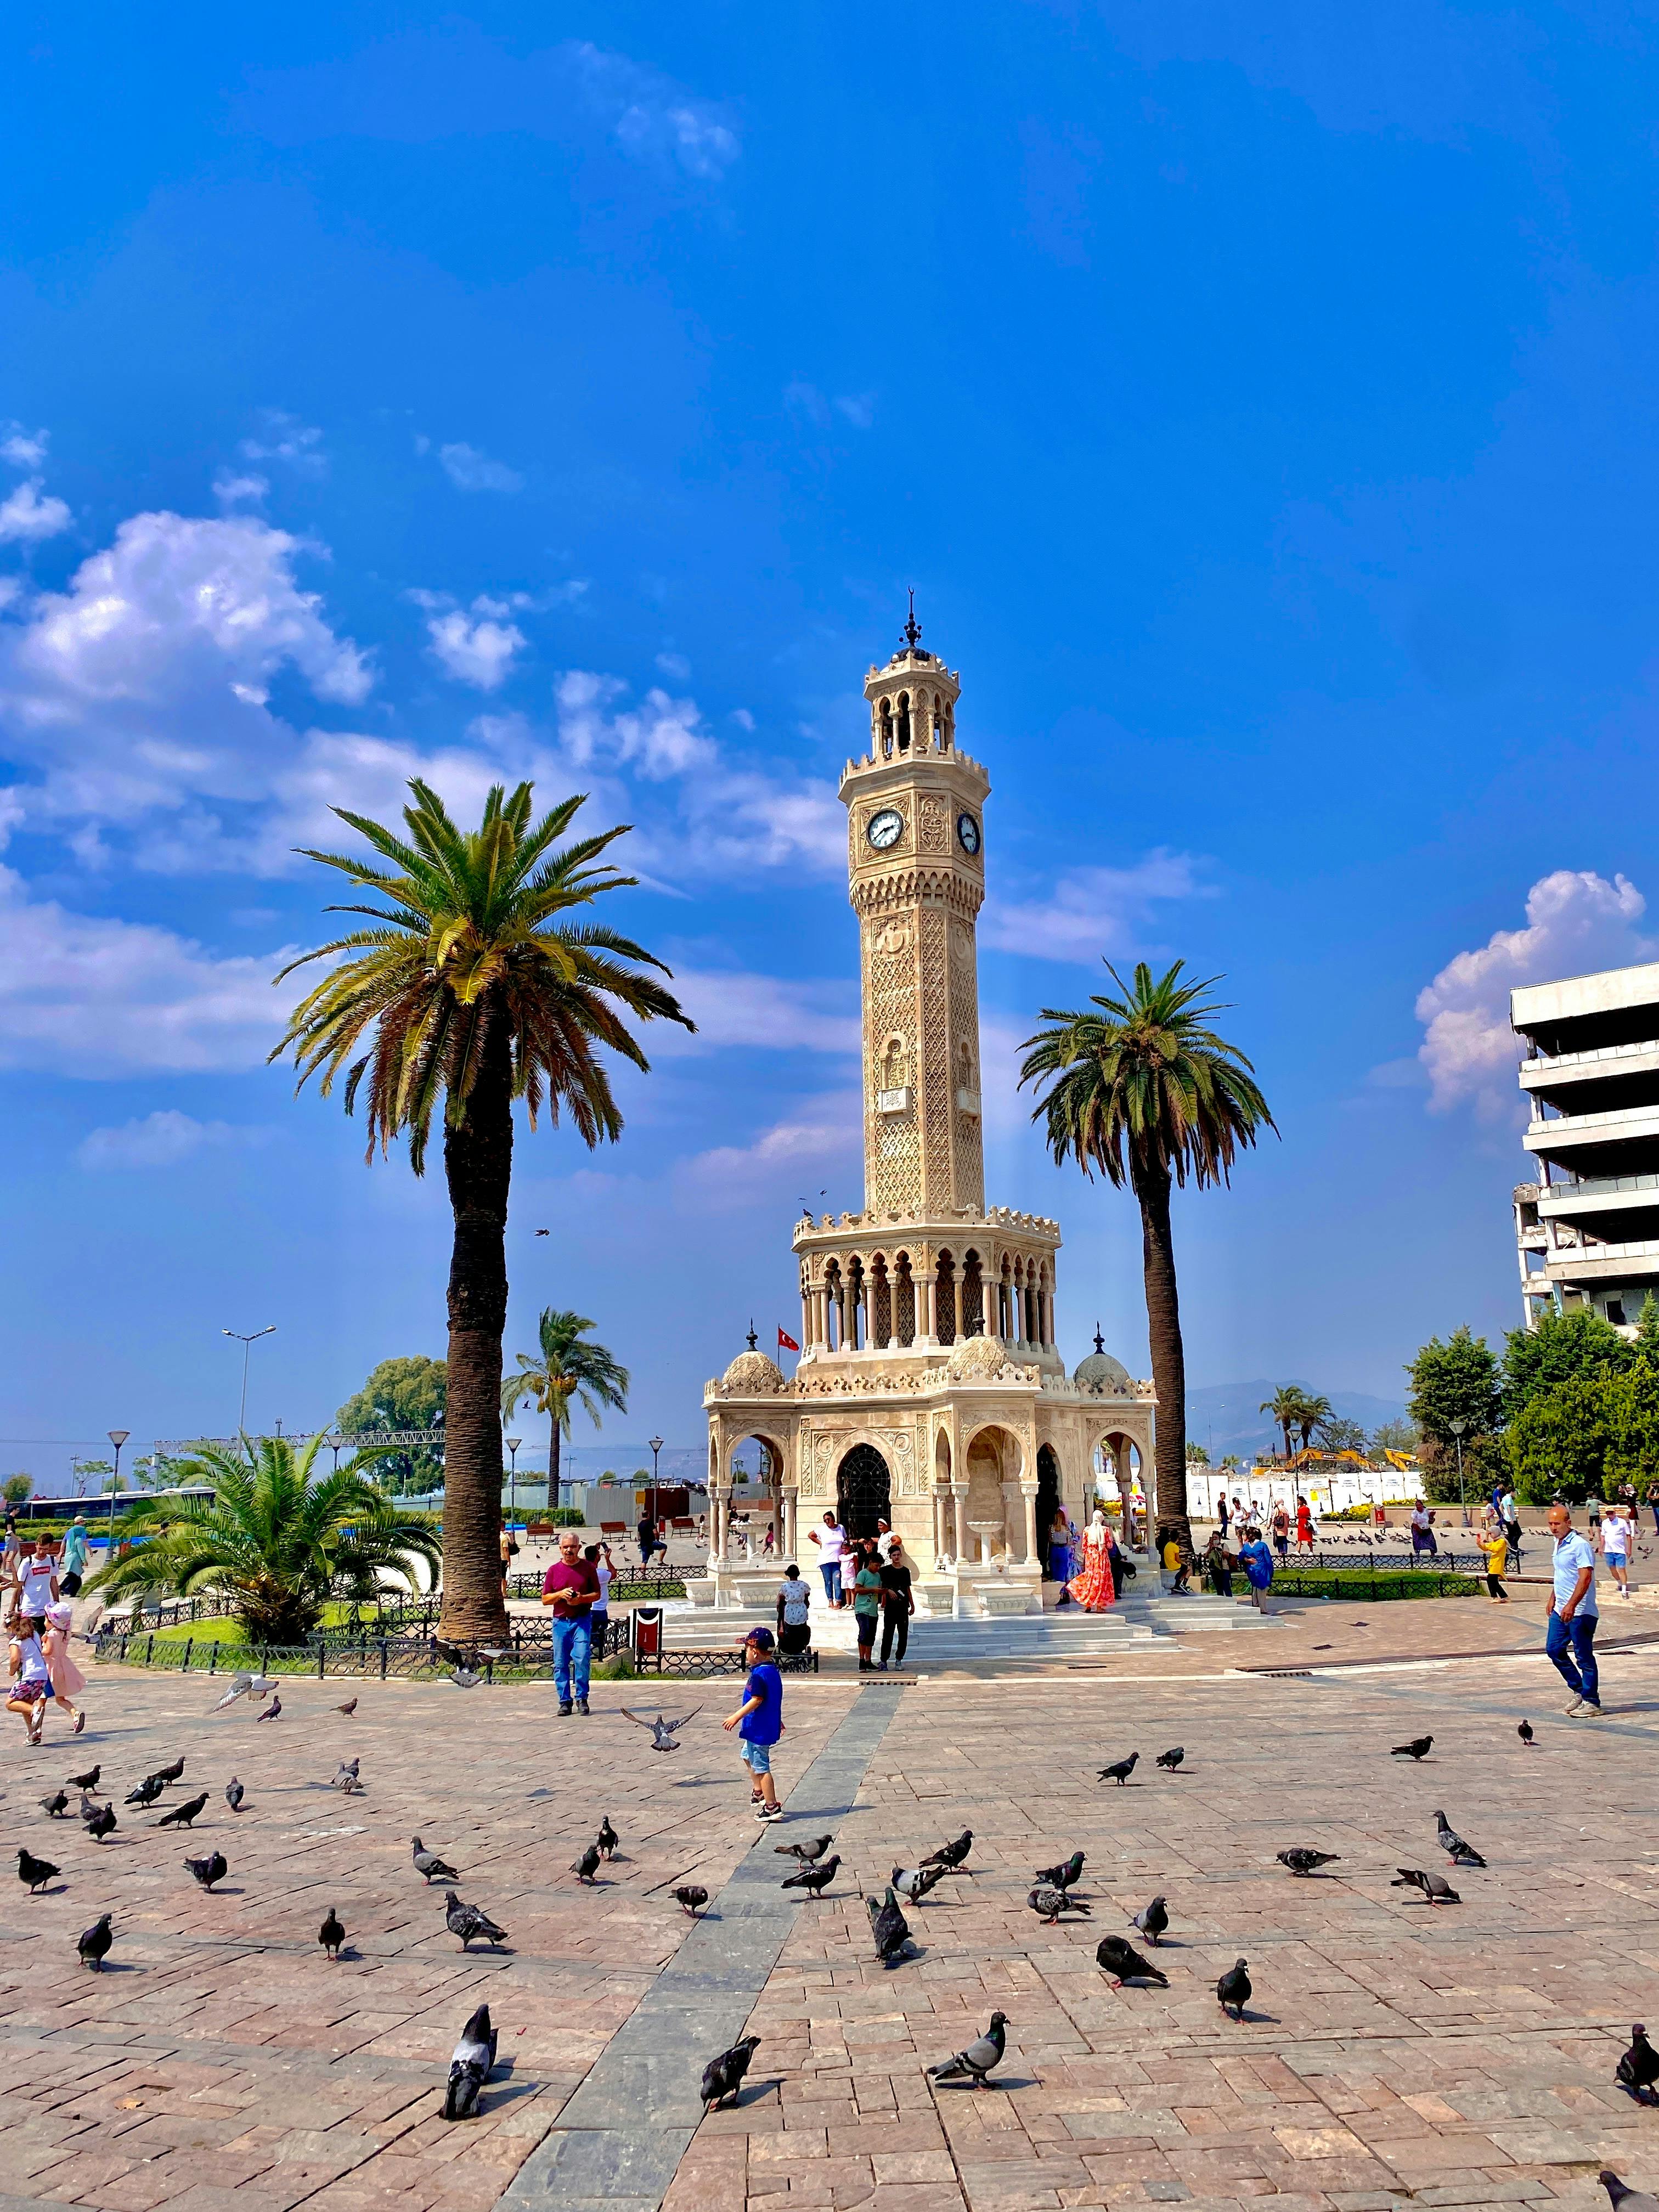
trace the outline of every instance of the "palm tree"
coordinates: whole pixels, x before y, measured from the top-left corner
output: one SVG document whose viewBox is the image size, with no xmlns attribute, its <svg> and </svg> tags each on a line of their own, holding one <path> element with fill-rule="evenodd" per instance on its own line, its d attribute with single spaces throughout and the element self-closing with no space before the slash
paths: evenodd
<svg viewBox="0 0 1659 2212">
<path fill-rule="evenodd" d="M 213 1498 L 146 1499 L 128 1510 L 125 1528 L 147 1540 L 101 1570 L 87 1585 L 108 1598 L 131 1591 L 218 1592 L 251 1642 L 260 1645 L 299 1644 L 311 1633 L 331 1595 L 374 1596 L 386 1574 L 414 1589 L 417 1562 L 436 1574 L 442 1549 L 431 1523 L 397 1507 L 364 1474 L 377 1454 L 364 1452 L 313 1484 L 313 1465 L 325 1439 L 318 1434 L 299 1451 L 287 1437 L 243 1438 L 241 1449 L 205 1443 L 174 1468 L 181 1482 L 212 1486 Z"/>
<path fill-rule="evenodd" d="M 1090 1011 L 1042 1010 L 1042 1019 L 1055 1025 L 1026 1040 L 1021 1085 L 1054 1079 L 1032 1114 L 1046 1121 L 1046 1140 L 1057 1162 L 1073 1158 L 1086 1176 L 1098 1168 L 1116 1188 L 1128 1182 L 1139 1204 L 1143 1236 L 1143 1268 L 1153 1378 L 1158 1402 L 1155 1449 L 1158 1542 L 1191 1539 L 1187 1503 L 1185 1374 L 1170 1220 L 1172 1184 L 1227 1182 L 1237 1150 L 1254 1145 L 1261 1129 L 1275 1126 L 1246 1058 L 1206 1024 L 1221 1008 L 1202 998 L 1213 980 L 1182 982 L 1179 960 L 1159 979 L 1139 962 L 1131 988 L 1106 963 L 1119 997 L 1093 996 Z"/>
<path fill-rule="evenodd" d="M 1271 1399 L 1260 1404 L 1258 1411 L 1269 1416 L 1282 1432 L 1286 1461 L 1293 1455 L 1293 1431 L 1299 1423 L 1304 1395 L 1297 1385 L 1291 1384 L 1279 1387 Z"/>
<path fill-rule="evenodd" d="M 600 1050 L 649 1066 L 623 1016 L 691 1024 L 672 995 L 641 969 L 667 969 L 643 948 L 600 924 L 571 922 L 569 913 L 635 881 L 599 859 L 626 824 L 555 848 L 585 800 L 574 795 L 532 823 L 531 784 L 489 791 L 477 830 L 462 832 L 428 784 L 413 780 L 404 838 L 368 817 L 334 810 L 369 842 L 380 860 L 307 852 L 385 902 L 330 909 L 368 916 L 371 923 L 289 963 L 277 981 L 312 960 L 338 962 L 295 1011 L 273 1060 L 291 1048 L 301 1086 L 316 1072 L 325 1096 L 343 1067 L 347 1111 L 365 1090 L 369 1156 L 405 1137 L 415 1173 L 423 1172 L 432 1120 L 441 1101 L 445 1170 L 455 1222 L 449 1275 L 443 1615 L 445 1634 L 468 1642 L 507 1630 L 500 1573 L 501 1345 L 507 1304 L 505 1233 L 512 1170 L 514 1100 L 523 1101 L 532 1129 L 543 1108 L 556 1125 L 564 1112 L 590 1148 L 618 1137 L 623 1125 Z"/>
<path fill-rule="evenodd" d="M 550 1419 L 549 1510 L 560 1504 L 561 1438 L 570 1434 L 572 1400 L 578 1400 L 597 1428 L 602 1425 L 602 1407 L 625 1413 L 630 1376 L 602 1346 L 581 1341 L 595 1323 L 573 1311 L 544 1309 L 538 1324 L 540 1356 L 517 1354 L 520 1371 L 504 1379 L 501 1395 L 501 1415 L 506 1419 L 526 1397 Z"/>
<path fill-rule="evenodd" d="M 1328 1396 L 1304 1396 L 1297 1419 L 1297 1425 L 1301 1434 L 1303 1450 L 1310 1449 L 1315 1432 L 1334 1417 L 1333 1408 Z"/>
</svg>

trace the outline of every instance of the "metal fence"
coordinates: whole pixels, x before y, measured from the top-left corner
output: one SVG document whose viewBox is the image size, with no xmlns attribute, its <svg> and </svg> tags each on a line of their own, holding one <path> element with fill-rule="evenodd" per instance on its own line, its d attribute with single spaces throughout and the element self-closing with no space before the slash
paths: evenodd
<svg viewBox="0 0 1659 2212">
<path fill-rule="evenodd" d="M 1331 1588 L 1329 1574 L 1291 1567 L 1275 1571 L 1270 1590 L 1274 1596 L 1337 1596 L 1370 1602 L 1474 1595 L 1484 1585 L 1477 1577 L 1450 1571 L 1410 1569 L 1397 1572 L 1372 1571 L 1349 1563 L 1337 1588 Z"/>
</svg>

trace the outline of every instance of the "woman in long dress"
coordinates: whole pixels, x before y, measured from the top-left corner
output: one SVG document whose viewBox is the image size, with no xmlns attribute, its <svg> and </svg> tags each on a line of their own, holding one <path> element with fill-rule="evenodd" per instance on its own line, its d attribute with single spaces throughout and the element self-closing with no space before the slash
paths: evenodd
<svg viewBox="0 0 1659 2212">
<path fill-rule="evenodd" d="M 1115 1602 L 1115 1589 L 1109 1553 L 1109 1534 L 1103 1510 L 1097 1506 L 1083 1535 L 1084 1570 L 1066 1585 L 1071 1595 L 1086 1611 L 1104 1611 Z"/>
<path fill-rule="evenodd" d="M 85 1713 L 73 1703 L 74 1693 L 86 1688 L 86 1679 L 70 1655 L 72 1609 L 68 1601 L 59 1600 L 48 1606 L 42 1645 L 56 1705 L 73 1718 L 75 1735 L 82 1732 L 85 1725 Z"/>
</svg>

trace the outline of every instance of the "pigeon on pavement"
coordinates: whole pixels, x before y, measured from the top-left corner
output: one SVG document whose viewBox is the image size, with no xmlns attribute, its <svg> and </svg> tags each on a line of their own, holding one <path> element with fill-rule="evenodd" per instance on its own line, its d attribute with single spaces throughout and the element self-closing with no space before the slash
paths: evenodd
<svg viewBox="0 0 1659 2212">
<path fill-rule="evenodd" d="M 1401 1868 L 1397 1869 L 1397 1877 L 1389 1886 L 1413 1887 L 1419 1890 L 1431 1905 L 1462 1902 L 1460 1895 L 1439 1875 L 1420 1870 Z"/>
<path fill-rule="evenodd" d="M 613 1857 L 618 1845 L 619 1838 L 607 1814 L 602 1818 L 596 1841 L 602 1854 L 608 1860 Z"/>
<path fill-rule="evenodd" d="M 448 1929 L 460 1939 L 464 1951 L 469 1950 L 471 1940 L 478 1940 L 495 1946 L 507 1942 L 507 1931 L 496 1925 L 478 1906 L 461 1900 L 453 1889 L 446 1893 L 446 1923 Z"/>
<path fill-rule="evenodd" d="M 1064 1891 L 1074 1886 L 1080 1878 L 1085 1860 L 1085 1854 L 1080 1850 L 1073 1851 L 1068 1859 L 1053 1867 L 1036 1870 L 1036 1878 L 1039 1882 L 1049 1884 Z"/>
<path fill-rule="evenodd" d="M 204 1889 L 210 1893 L 216 1882 L 223 1879 L 228 1870 L 228 1863 L 217 1850 L 204 1858 L 185 1858 L 184 1864 Z"/>
<path fill-rule="evenodd" d="M 1172 1772 L 1181 1766 L 1184 1759 L 1184 1747 L 1176 1747 L 1159 1755 L 1156 1762 L 1158 1767 Z"/>
<path fill-rule="evenodd" d="M 60 1868 L 43 1859 L 37 1859 L 26 1850 L 20 1848 L 17 1854 L 19 1877 L 32 1894 L 36 1893 L 60 1875 Z"/>
<path fill-rule="evenodd" d="M 690 1916 L 695 1918 L 708 1900 L 708 1892 L 702 1885 L 686 1884 L 677 1887 L 670 1893 L 675 1899 Z"/>
<path fill-rule="evenodd" d="M 161 1818 L 155 1825 L 159 1827 L 173 1825 L 189 1829 L 207 1805 L 209 1793 L 205 1790 L 194 1798 L 183 1802 L 170 1812 Z"/>
<path fill-rule="evenodd" d="M 821 1893 L 833 1881 L 840 1863 L 839 1854 L 831 1854 L 829 1857 L 812 1865 L 802 1867 L 797 1874 L 785 1879 L 780 1887 L 786 1890 L 800 1889 L 816 1895 Z"/>
<path fill-rule="evenodd" d="M 185 1757 L 181 1756 L 170 1765 L 154 1771 L 149 1779 L 167 1784 L 179 1781 L 182 1777 L 186 1762 Z"/>
<path fill-rule="evenodd" d="M 319 1929 L 318 1941 L 330 1959 L 337 1962 L 341 1947 L 345 1939 L 346 1931 L 331 1905 Z"/>
<path fill-rule="evenodd" d="M 1168 1988 L 1168 1979 L 1162 1971 L 1147 1960 L 1123 1938 L 1109 1935 L 1102 1938 L 1097 1948 L 1097 1964 L 1120 1986 L 1127 1979 L 1149 1979 L 1162 1987 Z"/>
<path fill-rule="evenodd" d="M 234 1775 L 226 1787 L 224 1794 L 227 1804 L 233 1812 L 240 1812 L 242 1808 L 246 1794 L 244 1785 Z"/>
<path fill-rule="evenodd" d="M 678 1732 L 702 1709 L 699 1707 L 678 1719 L 669 1721 L 660 1712 L 653 1719 L 647 1719 L 626 1708 L 620 1708 L 623 1717 L 638 1725 L 649 1729 L 653 1734 L 653 1751 L 672 1752 L 678 1749 Z"/>
<path fill-rule="evenodd" d="M 82 1962 L 93 1970 L 101 1972 L 103 1960 L 112 1946 L 112 1916 L 106 1912 L 81 1935 L 77 1942 L 77 1952 Z"/>
<path fill-rule="evenodd" d="M 212 1710 L 216 1711 L 222 1710 L 240 1698 L 248 1696 L 263 1697 L 275 1686 L 273 1680 L 252 1672 L 239 1672 L 233 1677 L 229 1689 Z"/>
<path fill-rule="evenodd" d="M 1528 1720 L 1523 1718 L 1518 1724 L 1516 1733 L 1524 1746 L 1530 1747 L 1534 1742 L 1534 1733 Z"/>
<path fill-rule="evenodd" d="M 100 1843 L 118 1826 L 117 1818 L 112 1803 L 100 1808 L 94 1806 L 88 1814 L 84 1801 L 82 1811 L 87 1834 Z"/>
<path fill-rule="evenodd" d="M 1418 1762 L 1427 1755 L 1434 1740 L 1431 1735 L 1412 1739 L 1408 1743 L 1393 1747 L 1390 1755 L 1394 1757 L 1407 1756 Z"/>
<path fill-rule="evenodd" d="M 273 1691 L 270 1704 L 264 1711 L 256 1716 L 256 1724 L 280 1717 L 283 1709 L 279 1694 Z"/>
<path fill-rule="evenodd" d="M 336 1774 L 329 1786 L 349 1790 L 359 1779 L 360 1759 L 354 1758 L 349 1763 L 342 1762 L 337 1766 Z"/>
<path fill-rule="evenodd" d="M 761 2039 L 748 2035 L 710 2061 L 703 2069 L 700 2090 L 705 2114 L 718 2108 L 728 2098 L 738 2101 L 742 2082 Z"/>
<path fill-rule="evenodd" d="M 912 1904 L 919 1904 L 943 1880 L 949 1870 L 942 1868 L 924 1868 L 908 1869 L 895 1866 L 890 1870 L 890 1880 L 896 1892 Z"/>
<path fill-rule="evenodd" d="M 1437 1839 L 1441 1847 L 1455 1863 L 1475 1868 L 1484 1868 L 1487 1865 L 1483 1856 L 1456 1833 L 1447 1822 L 1443 1811 L 1437 1809 L 1436 1814 Z"/>
<path fill-rule="evenodd" d="M 1307 1877 L 1325 1865 L 1337 1861 L 1340 1855 L 1327 1853 L 1309 1848 L 1294 1847 L 1277 1853 L 1278 1859 L 1294 1876 Z"/>
<path fill-rule="evenodd" d="M 66 1778 L 66 1786 L 88 1792 L 96 1789 L 101 1771 L 101 1765 L 96 1765 L 84 1774 Z"/>
<path fill-rule="evenodd" d="M 1659 2084 L 1659 2053 L 1656 2053 L 1644 2025 L 1638 2022 L 1632 2027 L 1631 2045 L 1620 2057 L 1615 2069 L 1615 2081 L 1640 2102 L 1656 2102 L 1656 2084 Z"/>
<path fill-rule="evenodd" d="M 52 1795 L 40 1801 L 42 1808 L 50 1816 L 56 1818 L 67 1816 L 70 1801 L 66 1792 L 61 1789 Z"/>
<path fill-rule="evenodd" d="M 897 1963 L 912 1947 L 908 1925 L 890 1883 L 880 1905 L 873 1899 L 866 1899 L 877 1954 L 887 1966 Z"/>
<path fill-rule="evenodd" d="M 601 1863 L 601 1855 L 597 1843 L 588 1845 L 578 1860 L 573 1863 L 569 1870 L 575 1874 L 580 1882 L 594 1887 L 594 1878 Z"/>
<path fill-rule="evenodd" d="M 1132 1923 L 1156 1947 L 1170 1925 L 1165 1898 L 1159 1894 L 1153 1897 L 1141 1911 L 1133 1916 Z"/>
<path fill-rule="evenodd" d="M 1029 1907 L 1050 1925 L 1055 1924 L 1062 1914 L 1068 1913 L 1090 1917 L 1091 1909 L 1086 1902 L 1072 1899 L 1065 1890 L 1040 1885 L 1029 1891 L 1026 1901 Z"/>
<path fill-rule="evenodd" d="M 163 1794 L 166 1785 L 159 1777 L 151 1775 L 125 1796 L 125 1804 L 129 1807 L 146 1808 L 156 1802 Z"/>
<path fill-rule="evenodd" d="M 481 2090 L 495 2063 L 499 2033 L 491 2024 L 489 2005 L 478 2007 L 465 2024 L 453 2053 L 448 2075 L 443 2115 L 447 2121 L 457 2121 L 474 2116 Z"/>
<path fill-rule="evenodd" d="M 1632 2190 L 1609 2169 L 1603 2168 L 1598 2174 L 1598 2180 L 1606 2191 L 1613 2212 L 1659 2212 L 1659 2198 L 1646 2191 Z"/>
<path fill-rule="evenodd" d="M 775 1855 L 793 1856 L 803 1865 L 816 1863 L 830 1847 L 832 1838 L 830 1835 L 823 1835 L 806 1843 L 791 1843 L 774 1847 Z"/>
<path fill-rule="evenodd" d="M 353 1715 L 357 1708 L 358 1698 L 355 1696 L 335 1709 L 338 1714 L 348 1717 Z"/>
<path fill-rule="evenodd" d="M 993 2012 L 986 2033 L 956 2055 L 927 2069 L 928 2076 L 938 2081 L 949 2080 L 964 2074 L 970 2077 L 976 2089 L 988 2086 L 988 2076 L 1005 2057 L 1006 2017 L 1000 2009 Z"/>
<path fill-rule="evenodd" d="M 940 1866 L 948 1870 L 960 1869 L 968 1856 L 973 1843 L 973 1832 L 966 1829 L 960 1837 L 924 1857 L 921 1863 L 923 1867 Z"/>
<path fill-rule="evenodd" d="M 460 1879 L 459 1873 L 436 1853 L 427 1851 L 418 1833 L 411 1838 L 413 1864 L 416 1869 L 422 1874 L 428 1887 L 435 1875 L 451 1881 Z"/>
<path fill-rule="evenodd" d="M 1126 1784 L 1138 1762 L 1139 1755 L 1138 1751 L 1130 1753 L 1127 1758 L 1100 1770 L 1098 1778 L 1103 1780 L 1109 1778 L 1114 1779 L 1120 1787 Z"/>
<path fill-rule="evenodd" d="M 1245 1960 L 1242 1957 L 1236 1960 L 1234 1966 L 1221 1976 L 1217 1984 L 1218 1998 L 1224 2014 L 1228 2014 L 1242 2023 L 1244 2008 L 1252 1995 L 1252 1986 Z"/>
</svg>

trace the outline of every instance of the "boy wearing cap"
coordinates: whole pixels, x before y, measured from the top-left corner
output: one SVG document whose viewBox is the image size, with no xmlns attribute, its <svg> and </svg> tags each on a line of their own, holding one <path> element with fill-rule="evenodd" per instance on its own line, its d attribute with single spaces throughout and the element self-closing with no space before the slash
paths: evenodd
<svg viewBox="0 0 1659 2212">
<path fill-rule="evenodd" d="M 760 1626 L 750 1631 L 744 1646 L 750 1669 L 745 1685 L 745 1702 L 722 1723 L 726 1731 L 740 1731 L 741 1757 L 750 1771 L 757 1820 L 766 1822 L 783 1818 L 770 1769 L 771 1747 L 782 1735 L 782 1678 L 775 1660 L 775 1638 L 770 1630 Z"/>
</svg>

